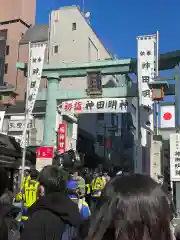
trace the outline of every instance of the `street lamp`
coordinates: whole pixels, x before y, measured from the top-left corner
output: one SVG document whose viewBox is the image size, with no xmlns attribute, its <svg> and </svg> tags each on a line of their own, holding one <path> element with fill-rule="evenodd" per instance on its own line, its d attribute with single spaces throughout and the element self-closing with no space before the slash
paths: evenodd
<svg viewBox="0 0 180 240">
<path fill-rule="evenodd" d="M 157 79 L 153 79 L 155 80 L 151 82 L 150 81 L 149 86 L 152 91 L 152 99 L 155 103 L 156 120 L 156 135 L 158 135 L 158 115 L 159 117 L 158 111 L 158 107 L 159 101 L 164 99 L 164 93 L 165 89 L 169 88 L 169 85 L 167 81 L 161 81 Z M 155 130 L 155 125 L 154 128 Z"/>
</svg>

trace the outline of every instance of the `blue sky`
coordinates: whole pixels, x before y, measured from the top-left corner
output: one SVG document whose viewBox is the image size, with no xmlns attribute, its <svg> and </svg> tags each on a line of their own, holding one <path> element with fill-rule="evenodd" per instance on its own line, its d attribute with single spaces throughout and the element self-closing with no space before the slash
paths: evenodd
<svg viewBox="0 0 180 240">
<path fill-rule="evenodd" d="M 151 0 L 147 1 L 143 0 L 85 0 L 85 10 L 86 10 L 91 12 L 91 25 L 110 52 L 116 54 L 121 58 L 136 57 L 137 46 L 136 45 L 136 36 L 140 35 L 153 33 L 159 30 L 160 34 L 160 52 L 163 53 L 169 51 L 180 49 L 180 29 L 179 25 L 180 19 L 179 15 L 180 7 L 180 0 Z M 48 15 L 51 10 L 64 6 L 73 5 L 81 5 L 83 0 L 37 0 L 37 8 L 36 23 L 48 23 Z"/>
</svg>

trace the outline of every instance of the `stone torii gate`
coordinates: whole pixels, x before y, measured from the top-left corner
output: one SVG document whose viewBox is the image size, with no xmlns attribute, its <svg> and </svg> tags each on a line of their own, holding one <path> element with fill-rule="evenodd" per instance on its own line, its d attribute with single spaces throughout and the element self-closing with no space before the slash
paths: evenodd
<svg viewBox="0 0 180 240">
<path fill-rule="evenodd" d="M 56 142 L 56 116 L 57 112 L 58 100 L 66 101 L 76 99 L 84 99 L 88 98 L 87 92 L 85 90 L 79 90 L 65 91 L 59 88 L 59 83 L 62 78 L 79 77 L 85 77 L 90 73 L 99 72 L 102 76 L 118 74 L 122 75 L 122 87 L 102 88 L 102 93 L 101 98 L 121 98 L 138 97 L 137 84 L 133 84 L 131 80 L 126 74 L 132 73 L 136 73 L 137 67 L 137 63 L 136 59 L 122 59 L 120 60 L 107 60 L 81 64 L 44 64 L 43 70 L 42 77 L 47 79 L 48 83 L 48 87 L 44 89 L 38 93 L 37 101 L 42 100 L 46 101 L 46 109 L 44 129 L 44 134 L 43 145 L 48 146 L 54 146 Z M 135 138 L 137 141 L 140 137 L 140 123 L 139 119 L 136 119 L 136 125 Z M 27 69 L 26 64 L 22 63 L 17 63 L 17 68 L 23 70 Z M 165 90 L 165 95 L 172 95 L 172 91 L 175 91 L 170 88 Z M 138 163 L 134 164 L 139 168 L 138 167 Z M 136 110 L 139 111 L 139 106 Z M 104 81 L 102 78 L 102 83 Z"/>
</svg>

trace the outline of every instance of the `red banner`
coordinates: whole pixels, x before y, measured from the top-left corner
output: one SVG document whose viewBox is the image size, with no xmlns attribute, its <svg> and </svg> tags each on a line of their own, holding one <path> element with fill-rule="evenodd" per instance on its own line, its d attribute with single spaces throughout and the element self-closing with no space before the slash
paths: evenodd
<svg viewBox="0 0 180 240">
<path fill-rule="evenodd" d="M 54 147 L 47 146 L 44 146 L 36 148 L 36 158 L 40 158 L 38 159 L 45 158 L 53 158 L 54 156 Z"/>
<path fill-rule="evenodd" d="M 58 133 L 58 154 L 61 154 L 65 152 L 66 150 L 66 138 L 67 124 L 59 124 Z"/>
<path fill-rule="evenodd" d="M 111 148 L 112 146 L 112 141 L 109 139 L 105 139 L 104 144 L 105 147 L 107 148 Z"/>
</svg>

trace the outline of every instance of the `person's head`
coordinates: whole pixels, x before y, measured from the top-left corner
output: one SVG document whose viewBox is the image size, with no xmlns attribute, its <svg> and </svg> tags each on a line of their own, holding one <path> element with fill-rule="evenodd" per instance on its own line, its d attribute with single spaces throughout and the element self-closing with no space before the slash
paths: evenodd
<svg viewBox="0 0 180 240">
<path fill-rule="evenodd" d="M 3 194 L 8 186 L 9 178 L 8 179 L 8 174 L 6 170 L 4 168 L 0 167 L 0 196 Z"/>
<path fill-rule="evenodd" d="M 99 177 L 99 173 L 96 169 L 93 174 L 93 178 Z"/>
<path fill-rule="evenodd" d="M 36 180 L 37 179 L 39 174 L 38 170 L 34 169 L 33 168 L 30 172 L 30 176 L 32 180 Z"/>
<path fill-rule="evenodd" d="M 24 176 L 26 177 L 30 175 L 30 172 L 27 168 L 24 172 Z"/>
<path fill-rule="evenodd" d="M 129 176 L 117 176 L 107 184 L 102 195 L 100 203 L 97 213 L 95 213 L 90 222 L 89 231 L 86 240 L 125 240 L 171 240 L 170 222 L 172 214 L 168 202 L 166 194 L 162 191 L 161 186 L 157 184 L 154 180 L 147 176 L 133 174 Z"/>
<path fill-rule="evenodd" d="M 40 194 L 41 196 L 49 194 L 56 192 L 65 192 L 66 190 L 66 183 L 68 179 L 68 173 L 62 169 L 56 166 L 49 165 L 49 166 L 44 167 L 42 170 L 39 174 L 39 179 L 38 179 L 40 183 Z"/>
<path fill-rule="evenodd" d="M 79 176 L 79 170 L 77 168 L 73 168 L 75 169 L 72 169 L 71 174 L 72 179 L 77 179 Z"/>
</svg>

